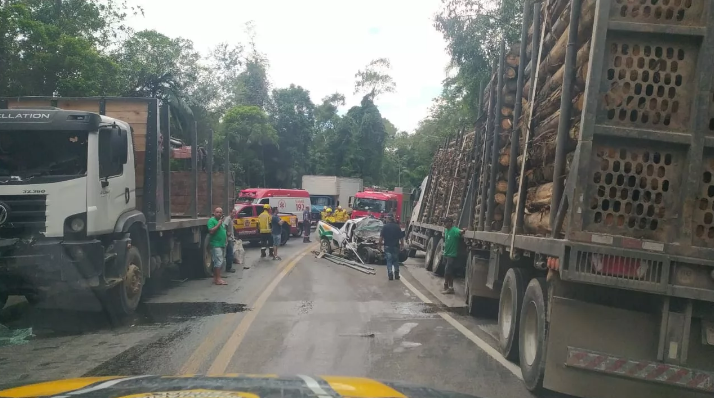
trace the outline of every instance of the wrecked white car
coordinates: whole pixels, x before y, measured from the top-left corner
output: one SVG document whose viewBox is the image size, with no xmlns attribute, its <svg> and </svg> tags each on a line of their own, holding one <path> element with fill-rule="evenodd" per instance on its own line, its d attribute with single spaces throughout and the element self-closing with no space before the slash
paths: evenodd
<svg viewBox="0 0 714 398">
<path fill-rule="evenodd" d="M 384 224 L 381 220 L 369 217 L 364 217 L 348 220 L 340 229 L 324 221 L 319 221 L 316 232 L 320 241 L 320 251 L 332 254 L 338 254 L 346 258 L 355 260 L 367 264 L 381 264 L 386 262 L 383 247 L 379 247 L 379 239 L 382 228 Z M 399 255 L 399 261 L 404 262 L 407 258 L 407 250 L 402 250 Z"/>
</svg>

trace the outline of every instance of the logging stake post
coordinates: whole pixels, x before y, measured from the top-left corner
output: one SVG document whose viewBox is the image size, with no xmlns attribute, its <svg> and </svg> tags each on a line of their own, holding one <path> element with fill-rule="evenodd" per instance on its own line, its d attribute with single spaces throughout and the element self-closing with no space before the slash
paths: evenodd
<svg viewBox="0 0 714 398">
<path fill-rule="evenodd" d="M 575 72 L 576 58 L 578 50 L 577 45 L 578 28 L 582 2 L 580 1 L 573 1 L 571 5 L 570 23 L 568 33 L 568 40 L 565 58 L 564 72 L 559 122 L 556 141 L 556 151 L 554 163 L 553 180 L 553 192 L 551 200 L 550 225 L 553 226 L 555 222 L 557 211 L 552 211 L 559 208 L 559 207 L 564 188 L 565 157 L 567 149 L 566 145 L 569 138 L 570 120 L 573 106 L 572 101 L 573 82 L 575 77 Z"/>
<path fill-rule="evenodd" d="M 207 162 L 206 173 L 207 171 L 207 211 L 208 209 L 207 215 L 210 217 L 213 212 L 213 183 L 212 179 L 213 173 L 213 150 L 214 152 L 213 143 L 213 136 L 214 132 L 211 130 L 208 137 Z"/>
<path fill-rule="evenodd" d="M 536 29 L 540 29 L 541 21 L 541 15 L 540 11 L 542 3 L 538 2 L 533 4 L 533 23 L 534 33 L 532 34 L 531 53 L 531 59 L 530 63 L 531 65 L 529 83 L 530 81 L 530 88 L 529 97 L 532 102 L 534 98 L 534 93 L 536 86 L 534 83 L 536 76 L 537 66 L 533 63 L 538 60 L 536 52 L 540 45 L 540 35 L 536 33 Z"/>
<path fill-rule="evenodd" d="M 495 193 L 498 168 L 496 166 L 496 159 L 498 159 L 500 146 L 500 135 L 502 128 L 501 123 L 494 117 L 493 135 L 492 144 L 491 165 L 490 174 L 488 182 L 488 205 L 486 220 L 485 230 L 490 231 L 494 216 L 495 210 Z M 503 93 L 502 89 L 504 78 L 505 41 L 501 40 L 498 64 L 496 95 L 496 103 L 495 110 L 500 116 L 500 110 L 503 105 Z"/>
<path fill-rule="evenodd" d="M 194 121 L 191 133 L 191 180 L 192 191 L 191 192 L 192 197 L 191 214 L 193 219 L 198 218 L 199 211 L 198 206 L 198 158 L 198 150 L 199 142 L 198 144 L 197 122 Z"/>
<path fill-rule="evenodd" d="M 495 116 L 494 114 L 496 106 L 496 81 L 491 79 L 488 101 L 488 109 L 486 109 L 486 134 L 484 134 L 483 147 L 484 156 L 481 171 L 483 175 L 481 181 L 481 202 L 478 215 L 478 231 L 484 231 L 486 222 L 486 202 L 488 199 L 488 178 L 485 174 L 494 165 L 489 165 L 491 156 L 491 152 L 488 151 L 489 138 L 491 138 Z M 498 70 L 498 61 L 494 61 L 491 70 L 494 72 L 490 75 L 495 77 Z"/>
<path fill-rule="evenodd" d="M 484 144 L 483 152 L 484 156 L 483 157 L 481 173 L 482 173 L 481 184 L 481 196 L 479 212 L 478 227 L 478 231 L 484 231 L 484 227 L 486 215 L 486 204 L 488 196 L 488 179 L 485 174 L 488 170 L 488 167 L 493 167 L 493 165 L 489 166 L 490 160 L 490 153 L 487 149 L 492 130 L 495 117 L 494 113 L 495 105 L 495 97 L 496 93 L 495 80 L 491 80 L 487 113 L 487 119 L 486 132 L 484 135 L 483 146 Z M 495 76 L 498 70 L 496 61 L 494 61 L 492 68 L 492 76 Z"/>
<path fill-rule="evenodd" d="M 517 128 L 522 112 L 522 100 L 524 80 L 525 60 L 526 59 L 528 28 L 530 23 L 532 8 L 529 1 L 524 2 L 523 20 L 520 45 L 518 73 L 516 87 L 516 101 L 513 114 L 513 124 L 510 141 L 511 143 L 508 173 L 508 181 L 502 233 L 510 233 L 513 208 L 513 196 L 516 189 L 516 177 L 518 166 L 517 162 L 518 152 L 519 132 L 521 131 Z"/>
</svg>

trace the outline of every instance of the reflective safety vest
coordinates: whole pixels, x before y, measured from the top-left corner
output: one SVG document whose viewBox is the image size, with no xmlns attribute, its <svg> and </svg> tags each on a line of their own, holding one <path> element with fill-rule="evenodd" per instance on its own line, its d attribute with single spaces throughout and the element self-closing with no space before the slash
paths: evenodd
<svg viewBox="0 0 714 398">
<path fill-rule="evenodd" d="M 271 233 L 270 221 L 271 215 L 266 211 L 264 211 L 258 216 L 260 233 Z"/>
</svg>

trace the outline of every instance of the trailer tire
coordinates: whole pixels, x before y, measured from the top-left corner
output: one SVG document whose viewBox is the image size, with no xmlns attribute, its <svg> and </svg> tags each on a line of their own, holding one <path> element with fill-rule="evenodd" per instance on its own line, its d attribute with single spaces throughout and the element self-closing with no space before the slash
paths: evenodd
<svg viewBox="0 0 714 398">
<path fill-rule="evenodd" d="M 134 313 L 140 302 L 145 281 L 143 270 L 142 257 L 139 249 L 135 247 L 131 247 L 126 254 L 126 271 L 120 283 L 106 292 L 106 297 L 108 309 L 112 315 L 120 319 Z"/>
<path fill-rule="evenodd" d="M 472 267 L 474 267 L 474 256 L 472 252 L 469 252 L 467 259 L 464 284 L 465 288 L 465 302 L 466 302 L 469 315 L 474 316 L 482 316 L 487 314 L 490 306 L 488 299 L 471 294 L 470 288 L 471 282 Z"/>
<path fill-rule="evenodd" d="M 546 318 L 548 302 L 548 291 L 546 278 L 535 278 L 530 281 L 526 289 L 521 309 L 519 339 L 520 365 L 523 378 L 527 389 L 532 392 L 536 392 L 542 390 L 545 370 L 546 347 L 548 327 Z"/>
<path fill-rule="evenodd" d="M 443 276 L 445 267 L 445 262 L 441 260 L 443 260 L 443 255 L 444 247 L 445 243 L 443 238 L 440 238 L 435 250 L 433 263 L 432 266 L 432 272 L 440 276 Z"/>
<path fill-rule="evenodd" d="M 425 266 L 426 270 L 431 271 L 433 263 L 434 257 L 435 247 L 438 243 L 436 241 L 437 237 L 429 237 L 426 247 Z"/>
<path fill-rule="evenodd" d="M 288 226 L 283 226 L 282 228 L 281 235 L 281 239 L 280 246 L 284 246 L 288 241 L 290 238 L 291 233 L 290 231 L 290 227 Z"/>
<path fill-rule="evenodd" d="M 410 258 L 415 258 L 416 256 L 417 250 L 415 249 L 409 249 L 407 255 Z"/>
<path fill-rule="evenodd" d="M 519 334 L 520 312 L 522 306 L 525 289 L 525 278 L 521 269 L 515 268 L 511 268 L 506 273 L 501 290 L 499 302 L 498 320 L 499 332 L 499 349 L 503 356 L 511 361 L 515 361 L 519 355 Z"/>
<path fill-rule="evenodd" d="M 209 278 L 213 277 L 213 273 L 212 256 L 210 244 L 210 235 L 207 234 L 202 241 L 200 249 L 201 256 L 200 257 L 200 268 L 198 268 L 197 276 L 200 278 Z"/>
<path fill-rule="evenodd" d="M 403 263 L 409 258 L 407 250 L 400 250 L 399 254 L 398 255 L 398 261 L 401 263 Z"/>
</svg>

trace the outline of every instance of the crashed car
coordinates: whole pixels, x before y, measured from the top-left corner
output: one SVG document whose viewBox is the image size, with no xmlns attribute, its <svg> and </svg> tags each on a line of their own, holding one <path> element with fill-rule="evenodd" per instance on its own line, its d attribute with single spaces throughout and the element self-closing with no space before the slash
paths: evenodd
<svg viewBox="0 0 714 398">
<path fill-rule="evenodd" d="M 346 258 L 371 264 L 381 264 L 386 263 L 385 255 L 383 251 L 383 247 L 379 247 L 379 240 L 381 231 L 384 225 L 383 221 L 370 217 L 362 217 L 348 220 L 341 228 L 337 227 L 324 221 L 319 221 L 316 232 L 320 243 L 320 250 L 325 253 L 338 254 Z M 400 251 L 398 260 L 402 262 L 406 261 L 408 252 L 405 250 Z"/>
</svg>

